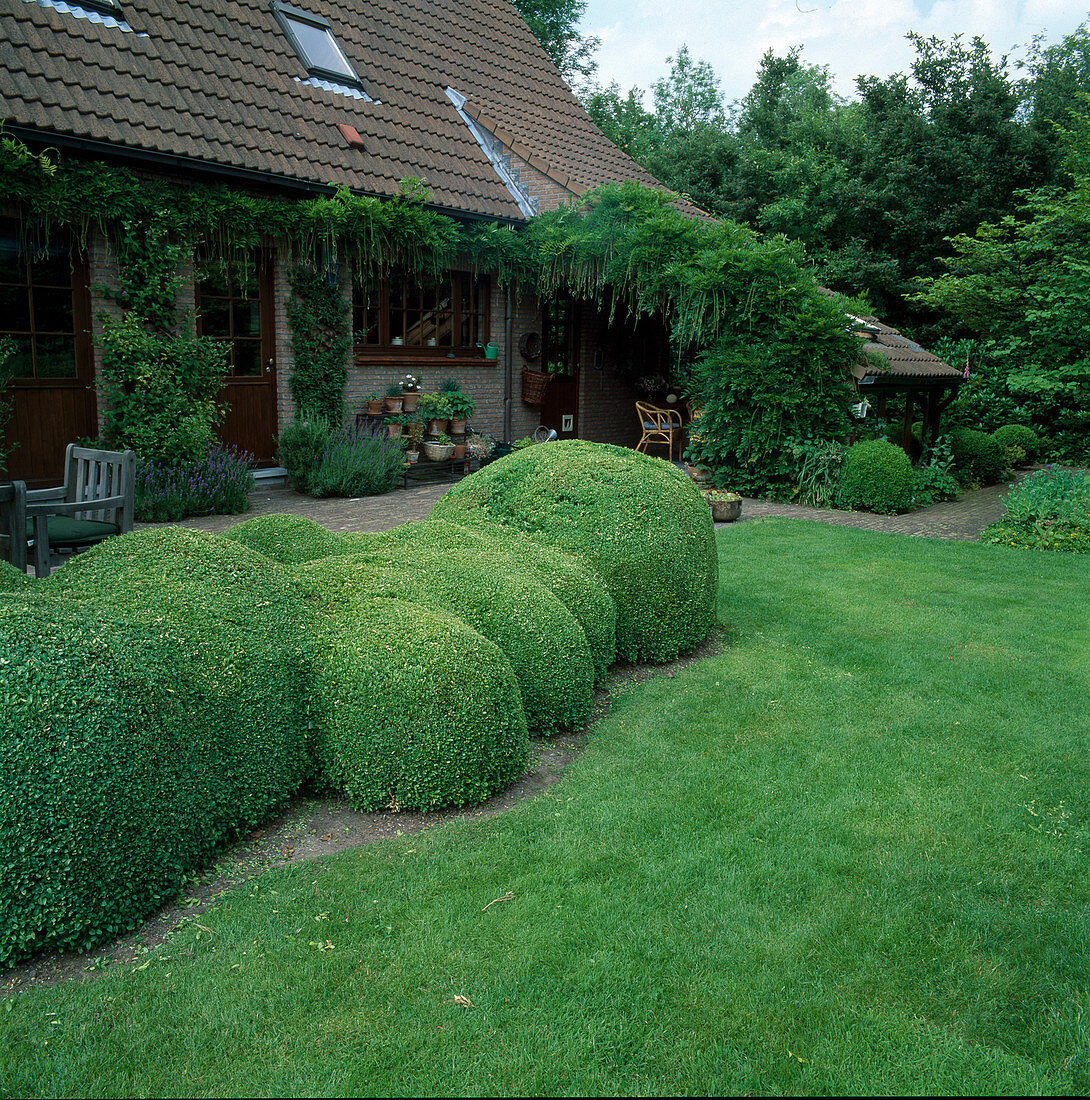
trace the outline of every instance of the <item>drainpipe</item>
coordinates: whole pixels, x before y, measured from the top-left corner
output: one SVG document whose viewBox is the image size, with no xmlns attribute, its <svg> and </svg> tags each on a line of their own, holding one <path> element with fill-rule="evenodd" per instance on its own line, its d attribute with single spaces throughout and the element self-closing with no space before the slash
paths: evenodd
<svg viewBox="0 0 1090 1100">
<path fill-rule="evenodd" d="M 513 365 L 512 354 L 513 332 L 513 292 L 510 285 L 506 288 L 505 307 L 504 401 L 503 410 L 503 442 L 511 443 L 513 392 Z"/>
</svg>

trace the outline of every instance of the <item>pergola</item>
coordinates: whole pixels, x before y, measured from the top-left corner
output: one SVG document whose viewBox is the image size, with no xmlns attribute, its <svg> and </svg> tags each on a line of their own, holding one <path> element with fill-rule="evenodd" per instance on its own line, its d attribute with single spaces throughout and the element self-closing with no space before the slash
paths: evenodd
<svg viewBox="0 0 1090 1100">
<path fill-rule="evenodd" d="M 884 418 L 888 396 L 892 394 L 904 394 L 905 408 L 901 446 L 911 456 L 911 427 L 918 408 L 923 425 L 923 441 L 932 442 L 937 438 L 941 414 L 954 399 L 960 385 L 965 379 L 964 374 L 875 317 L 853 318 L 858 323 L 857 334 L 866 340 L 861 350 L 872 354 L 862 356 L 852 369 L 856 391 L 873 405 L 879 418 Z"/>
</svg>

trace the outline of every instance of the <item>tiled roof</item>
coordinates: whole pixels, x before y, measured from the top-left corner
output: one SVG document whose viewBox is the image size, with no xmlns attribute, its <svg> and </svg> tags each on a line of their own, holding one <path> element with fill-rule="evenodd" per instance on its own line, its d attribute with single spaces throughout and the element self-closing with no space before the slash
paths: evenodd
<svg viewBox="0 0 1090 1100">
<path fill-rule="evenodd" d="M 545 175 L 578 194 L 600 183 L 630 179 L 656 183 L 595 128 L 508 0 L 295 0 L 295 6 L 328 20 L 340 45 L 356 69 L 370 102 L 306 83 L 309 77 L 275 18 L 270 0 L 122 0 L 123 19 L 131 31 L 50 7 L 49 0 L 0 0 L 0 114 L 10 126 L 34 128 L 57 136 L 124 146 L 146 154 L 182 156 L 223 169 L 266 173 L 309 184 L 344 184 L 369 194 L 395 195 L 403 178 L 423 179 L 437 205 L 455 211 L 518 219 L 519 207 L 446 93 L 448 86 L 467 98 L 466 110 Z M 339 126 L 353 127 L 362 140 L 363 150 L 350 145 Z"/>
<path fill-rule="evenodd" d="M 962 379 L 962 373 L 902 334 L 874 317 L 857 318 L 861 323 L 858 333 L 867 337 L 862 350 L 879 353 L 889 364 L 883 369 L 870 360 L 861 363 L 855 372 L 858 379 L 870 376 L 878 380 L 911 379 Z"/>
</svg>

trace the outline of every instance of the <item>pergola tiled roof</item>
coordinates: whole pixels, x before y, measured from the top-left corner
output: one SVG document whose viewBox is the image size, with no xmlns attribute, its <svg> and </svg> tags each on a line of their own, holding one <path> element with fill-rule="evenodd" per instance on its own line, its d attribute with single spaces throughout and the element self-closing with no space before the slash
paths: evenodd
<svg viewBox="0 0 1090 1100">
<path fill-rule="evenodd" d="M 962 380 L 962 373 L 893 328 L 873 317 L 855 318 L 861 323 L 856 333 L 866 338 L 861 350 L 878 353 L 889 365 L 882 367 L 871 357 L 859 362 L 853 372 L 859 381 L 867 378 L 879 382 L 903 381 L 908 382 L 953 382 Z"/>
<path fill-rule="evenodd" d="M 314 85 L 275 16 L 271 0 L 122 0 L 116 18 L 102 17 L 54 0 L 0 0 L 0 112 L 9 127 L 100 152 L 153 158 L 179 172 L 200 168 L 306 186 L 344 184 L 363 193 L 392 197 L 406 177 L 422 179 L 437 206 L 459 214 L 518 219 L 525 215 L 447 93 L 448 87 L 467 99 L 463 111 L 545 176 L 577 195 L 600 183 L 633 179 L 657 183 L 597 130 L 508 0 L 296 0 L 296 6 L 325 19 L 360 77 L 364 98 Z"/>
</svg>

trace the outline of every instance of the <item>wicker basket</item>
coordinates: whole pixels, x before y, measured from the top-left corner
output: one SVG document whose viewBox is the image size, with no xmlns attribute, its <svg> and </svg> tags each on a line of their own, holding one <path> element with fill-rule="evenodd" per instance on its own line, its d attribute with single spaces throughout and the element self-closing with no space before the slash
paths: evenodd
<svg viewBox="0 0 1090 1100">
<path fill-rule="evenodd" d="M 442 444 L 429 441 L 425 441 L 422 445 L 423 453 L 426 460 L 431 461 L 446 461 L 450 459 L 454 452 L 454 444 Z"/>
<path fill-rule="evenodd" d="M 550 374 L 545 372 L 522 369 L 522 401 L 532 405 L 540 405 L 543 401 L 546 390 L 552 378 Z"/>
</svg>

